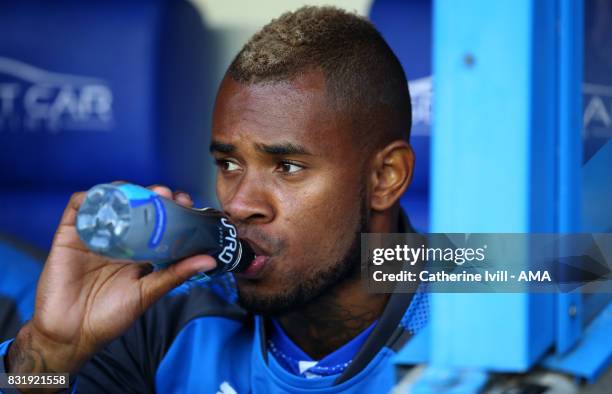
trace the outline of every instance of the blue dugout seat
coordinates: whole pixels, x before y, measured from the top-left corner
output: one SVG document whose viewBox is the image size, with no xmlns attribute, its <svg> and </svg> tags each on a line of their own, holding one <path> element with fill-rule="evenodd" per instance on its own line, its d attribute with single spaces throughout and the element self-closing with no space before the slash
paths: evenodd
<svg viewBox="0 0 612 394">
<path fill-rule="evenodd" d="M 430 144 L 432 83 L 431 56 L 431 43 L 432 9 L 431 0 L 374 0 L 369 13 L 369 17 L 398 57 L 403 66 L 409 83 L 412 105 L 413 123 L 410 140 L 416 155 L 416 163 L 413 181 L 408 190 L 401 199 L 401 203 L 417 230 L 426 232 L 429 228 L 429 205 Z"/>
<path fill-rule="evenodd" d="M 0 237 L 0 264 L 1 268 L 0 283 L 0 343 L 14 336 L 22 324 L 32 317 L 34 308 L 36 284 L 42 268 L 43 257 L 35 251 Z"/>
<path fill-rule="evenodd" d="M 214 89 L 211 85 L 212 41 L 202 22 L 201 16 L 189 2 L 176 0 L 88 1 L 5 0 L 0 3 L 0 231 L 44 249 L 50 246 L 53 233 L 70 196 L 74 191 L 85 190 L 98 183 L 125 180 L 141 184 L 163 183 L 201 196 L 204 192 L 208 127 Z"/>
</svg>

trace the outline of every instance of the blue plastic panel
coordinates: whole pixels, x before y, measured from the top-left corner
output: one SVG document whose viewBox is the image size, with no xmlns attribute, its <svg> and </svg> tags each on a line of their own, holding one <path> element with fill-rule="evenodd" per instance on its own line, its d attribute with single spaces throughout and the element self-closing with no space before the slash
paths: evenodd
<svg viewBox="0 0 612 394">
<path fill-rule="evenodd" d="M 582 83 L 583 23 L 584 6 L 582 0 L 559 0 L 559 45 L 558 100 L 558 149 L 559 153 L 558 166 L 558 232 L 581 232 L 581 174 L 582 152 L 582 104 L 581 87 Z M 582 330 L 583 318 L 582 295 L 578 292 L 567 294 L 559 294 L 557 305 L 557 353 L 562 354 L 578 341 Z"/>
<path fill-rule="evenodd" d="M 565 372 L 586 379 L 591 382 L 595 381 L 611 364 L 612 360 L 612 345 L 610 341 L 610 334 L 612 331 L 612 304 L 608 304 L 586 328 L 577 346 L 562 356 L 556 355 L 552 355 L 546 358 L 542 364 L 544 367 Z"/>
<path fill-rule="evenodd" d="M 539 232 L 554 231 L 554 223 L 555 172 L 556 72 L 555 43 L 556 1 L 524 0 L 503 1 L 469 0 L 463 1 L 439 0 L 434 3 L 434 52 L 433 56 L 435 101 L 432 140 L 432 232 Z M 525 371 L 554 343 L 554 296 L 549 294 L 434 294 L 432 300 L 432 364 L 436 367 L 455 366 L 504 371 Z"/>
</svg>

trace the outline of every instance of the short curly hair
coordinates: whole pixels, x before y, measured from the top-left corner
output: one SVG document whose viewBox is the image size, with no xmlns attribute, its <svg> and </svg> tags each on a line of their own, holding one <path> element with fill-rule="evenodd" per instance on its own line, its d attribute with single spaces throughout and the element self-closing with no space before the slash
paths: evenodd
<svg viewBox="0 0 612 394">
<path fill-rule="evenodd" d="M 354 128 L 366 137 L 366 144 L 400 138 L 408 138 L 411 126 L 411 105 L 406 77 L 400 62 L 375 27 L 365 18 L 334 7 L 320 7 L 306 6 L 295 11 L 285 13 L 265 26 L 248 41 L 230 65 L 227 74 L 235 81 L 246 84 L 287 81 L 309 71 L 321 70 L 325 77 L 328 97 L 337 109 L 348 115 Z M 372 133 L 377 133 L 378 138 L 373 138 Z"/>
</svg>

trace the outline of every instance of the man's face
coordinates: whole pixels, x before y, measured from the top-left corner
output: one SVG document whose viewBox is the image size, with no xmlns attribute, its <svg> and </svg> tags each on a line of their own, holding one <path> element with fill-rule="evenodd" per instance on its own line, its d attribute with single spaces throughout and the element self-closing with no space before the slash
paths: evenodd
<svg viewBox="0 0 612 394">
<path fill-rule="evenodd" d="M 223 209 L 237 226 L 241 237 L 249 242 L 260 257 L 242 274 L 236 274 L 240 300 L 246 308 L 258 313 L 275 314 L 306 303 L 348 275 L 359 262 L 359 231 L 365 231 L 365 158 L 345 121 L 334 113 L 326 99 L 324 76 L 313 71 L 288 82 L 243 85 L 226 77 L 220 88 L 214 110 L 211 149 L 218 166 L 217 179 L 217 195 Z"/>
</svg>

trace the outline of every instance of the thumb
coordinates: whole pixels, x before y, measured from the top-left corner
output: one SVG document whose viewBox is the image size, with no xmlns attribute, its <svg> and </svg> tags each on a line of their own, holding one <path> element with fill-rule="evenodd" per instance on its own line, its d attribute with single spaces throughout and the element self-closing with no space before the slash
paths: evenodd
<svg viewBox="0 0 612 394">
<path fill-rule="evenodd" d="M 153 272 L 141 278 L 141 289 L 142 305 L 143 311 L 163 295 L 184 282 L 191 277 L 201 272 L 209 271 L 215 268 L 217 263 L 213 257 L 205 255 L 196 255 L 170 265 L 162 270 Z"/>
</svg>

